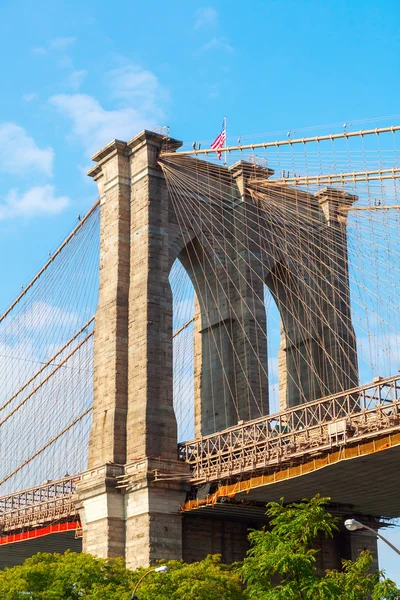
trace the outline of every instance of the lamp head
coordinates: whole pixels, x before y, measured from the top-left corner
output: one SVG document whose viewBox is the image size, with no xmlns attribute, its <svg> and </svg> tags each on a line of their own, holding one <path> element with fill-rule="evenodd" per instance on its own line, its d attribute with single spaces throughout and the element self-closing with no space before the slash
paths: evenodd
<svg viewBox="0 0 400 600">
<path fill-rule="evenodd" d="M 160 573 L 167 573 L 169 570 L 168 566 L 164 565 L 155 568 L 155 572 Z"/>
<path fill-rule="evenodd" d="M 363 528 L 363 527 L 362 523 L 354 519 L 347 519 L 344 523 L 345 527 L 350 531 L 354 531 Z"/>
</svg>

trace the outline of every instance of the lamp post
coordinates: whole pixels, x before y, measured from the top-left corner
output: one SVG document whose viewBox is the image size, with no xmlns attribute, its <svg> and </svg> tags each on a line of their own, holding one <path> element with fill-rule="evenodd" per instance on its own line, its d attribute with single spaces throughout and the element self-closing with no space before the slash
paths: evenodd
<svg viewBox="0 0 400 600">
<path fill-rule="evenodd" d="M 398 554 L 400 555 L 400 550 L 390 543 L 386 538 L 370 527 L 354 519 L 347 519 L 344 523 L 345 527 L 350 531 L 353 531 L 364 528 L 370 531 L 383 541 L 390 547 Z"/>
<path fill-rule="evenodd" d="M 136 597 L 136 592 L 139 586 L 146 576 L 153 572 L 160 573 L 167 573 L 169 570 L 168 566 L 164 565 L 162 565 L 162 566 L 150 569 L 151 570 L 146 571 L 138 581 L 135 586 L 132 593 L 131 600 L 138 600 L 137 595 Z"/>
</svg>

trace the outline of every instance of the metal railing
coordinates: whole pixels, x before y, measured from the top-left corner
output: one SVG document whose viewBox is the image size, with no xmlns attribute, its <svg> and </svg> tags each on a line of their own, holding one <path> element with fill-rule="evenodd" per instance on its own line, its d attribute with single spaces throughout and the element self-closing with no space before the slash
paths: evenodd
<svg viewBox="0 0 400 600">
<path fill-rule="evenodd" d="M 62 519 L 66 519 L 77 515 L 77 510 L 73 497 L 76 490 L 76 484 L 81 477 L 77 475 L 53 481 L 49 481 L 44 484 L 0 497 L 0 531 L 5 532 L 21 528 L 44 525 Z"/>
<path fill-rule="evenodd" d="M 400 374 L 393 377 L 384 379 L 378 378 L 372 383 L 292 408 L 276 414 L 263 417 L 232 427 L 221 432 L 179 444 L 179 457 L 190 464 L 193 484 L 223 480 L 246 473 L 261 470 L 276 470 L 290 463 L 303 460 L 308 455 L 316 455 L 341 445 L 354 443 L 363 439 L 372 438 L 400 429 Z"/>
<path fill-rule="evenodd" d="M 286 463 L 300 461 L 309 455 L 314 456 L 344 444 L 348 444 L 400 430 L 400 374 L 390 378 L 377 380 L 370 384 L 292 408 L 277 414 L 263 417 L 241 424 L 218 433 L 183 443 L 178 445 L 180 459 L 186 461 L 191 467 L 191 480 L 192 485 L 226 479 L 259 470 L 277 470 L 284 467 Z M 0 533 L 31 527 L 36 527 L 76 516 L 78 512 L 75 501 L 76 485 L 81 475 L 74 475 L 0 497 Z"/>
</svg>

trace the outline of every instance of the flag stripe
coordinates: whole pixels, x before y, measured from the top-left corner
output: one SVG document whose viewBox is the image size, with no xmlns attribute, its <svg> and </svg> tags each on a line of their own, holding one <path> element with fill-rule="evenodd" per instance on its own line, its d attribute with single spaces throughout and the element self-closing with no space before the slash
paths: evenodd
<svg viewBox="0 0 400 600">
<path fill-rule="evenodd" d="M 216 149 L 223 148 L 225 144 L 226 139 L 225 122 L 225 118 L 222 125 L 222 127 L 221 132 L 214 141 L 211 145 L 211 149 Z M 220 151 L 218 154 L 218 159 L 220 159 L 222 154 Z"/>
</svg>

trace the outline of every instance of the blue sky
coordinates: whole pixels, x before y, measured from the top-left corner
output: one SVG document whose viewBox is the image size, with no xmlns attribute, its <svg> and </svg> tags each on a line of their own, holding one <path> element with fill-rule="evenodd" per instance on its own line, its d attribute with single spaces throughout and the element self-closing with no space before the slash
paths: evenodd
<svg viewBox="0 0 400 600">
<path fill-rule="evenodd" d="M 173 0 L 167 2 L 47 0 L 2 0 L 0 8 L 0 48 L 2 80 L 0 102 L 0 250 L 2 273 L 0 304 L 4 309 L 33 275 L 76 222 L 77 215 L 85 213 L 97 197 L 96 187 L 85 175 L 92 154 L 115 137 L 128 140 L 141 129 L 169 124 L 173 136 L 188 142 L 213 139 L 219 133 L 223 115 L 228 117 L 228 140 L 247 134 L 281 132 L 314 126 L 343 123 L 400 113 L 399 43 L 400 37 L 400 10 L 398 2 L 358 0 L 304 0 L 188 2 Z M 397 560 L 384 553 L 382 563 L 395 577 Z"/>
<path fill-rule="evenodd" d="M 92 153 L 115 137 L 128 139 L 144 127 L 169 124 L 172 135 L 186 141 L 212 139 L 219 131 L 224 113 L 228 118 L 228 136 L 235 140 L 240 135 L 278 131 L 397 114 L 399 93 L 398 62 L 399 27 L 395 24 L 400 11 L 395 2 L 386 1 L 383 9 L 376 2 L 356 1 L 253 1 L 247 4 L 223 0 L 209 5 L 176 1 L 150 3 L 136 2 L 51 1 L 3 0 L 0 10 L 0 48 L 2 80 L 0 135 L 0 254 L 13 258 L 4 262 L 1 304 L 6 305 L 21 285 L 25 283 L 73 224 L 77 214 L 85 212 L 96 197 L 96 187 L 85 175 Z"/>
</svg>

